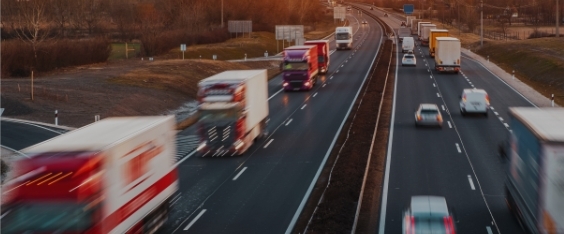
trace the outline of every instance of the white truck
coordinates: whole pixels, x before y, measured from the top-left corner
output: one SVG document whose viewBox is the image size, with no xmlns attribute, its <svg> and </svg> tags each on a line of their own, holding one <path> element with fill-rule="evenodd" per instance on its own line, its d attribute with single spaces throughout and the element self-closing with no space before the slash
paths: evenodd
<svg viewBox="0 0 564 234">
<path fill-rule="evenodd" d="M 200 140 L 200 144 L 197 148 L 197 152 L 202 156 L 229 156 L 240 155 L 247 151 L 255 139 L 268 135 L 266 121 L 269 113 L 268 98 L 267 70 L 261 70 L 238 70 L 226 71 L 201 80 L 198 85 L 198 96 L 199 104 L 198 109 L 199 119 L 198 123 Z"/>
<path fill-rule="evenodd" d="M 402 42 L 404 37 L 411 37 L 411 32 L 410 28 L 404 27 L 402 27 L 398 29 L 398 35 L 400 42 Z"/>
<path fill-rule="evenodd" d="M 416 16 L 406 16 L 407 27 L 411 27 L 412 23 L 412 20 L 416 19 Z"/>
<path fill-rule="evenodd" d="M 176 125 L 174 116 L 150 116 L 146 117 L 123 117 L 107 118 L 21 150 L 27 156 L 13 163 L 13 174 L 3 188 L 2 233 L 8 233 L 151 233 L 156 232 L 166 221 L 173 196 L 178 189 L 177 169 L 175 165 L 176 145 L 175 147 Z"/>
<path fill-rule="evenodd" d="M 353 31 L 352 27 L 348 26 L 344 27 L 336 27 L 335 36 L 336 50 L 343 49 L 348 49 L 348 50 L 352 49 L 353 37 Z"/>
<path fill-rule="evenodd" d="M 418 28 L 419 22 L 423 21 L 420 19 L 412 19 L 411 21 L 411 25 L 409 26 L 411 30 L 411 34 L 413 35 L 417 35 L 418 33 Z"/>
<path fill-rule="evenodd" d="M 452 37 L 436 37 L 435 58 L 435 69 L 439 72 L 450 72 L 459 73 L 461 66 L 461 43 L 459 39 Z"/>
<path fill-rule="evenodd" d="M 417 33 L 416 33 L 419 40 L 420 40 L 422 27 L 423 24 L 431 24 L 431 22 L 428 22 L 420 21 L 418 22 L 417 23 Z"/>
<path fill-rule="evenodd" d="M 506 202 L 510 210 L 519 220 L 522 225 L 531 233 L 556 233 L 560 234 L 564 233 L 564 108 L 558 108 L 546 107 L 542 108 L 530 107 L 509 107 L 511 132 L 507 149 L 509 160 L 509 168 L 507 172 L 507 179 L 505 184 Z"/>
<path fill-rule="evenodd" d="M 420 37 L 421 45 L 427 47 L 429 46 L 429 40 L 430 30 L 432 29 L 436 29 L 436 25 L 434 24 L 424 24 L 420 26 L 422 27 Z"/>
</svg>

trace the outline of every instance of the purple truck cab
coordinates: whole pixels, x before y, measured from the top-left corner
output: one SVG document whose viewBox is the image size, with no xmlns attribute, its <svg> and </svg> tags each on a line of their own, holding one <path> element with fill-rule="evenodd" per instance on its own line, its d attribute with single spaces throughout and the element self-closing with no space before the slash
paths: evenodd
<svg viewBox="0 0 564 234">
<path fill-rule="evenodd" d="M 293 46 L 289 47 L 284 50 L 284 59 L 282 64 L 283 74 L 283 87 L 285 91 L 300 90 L 311 90 L 317 81 L 319 71 L 317 50 L 317 46 L 313 45 L 314 46 Z"/>
</svg>

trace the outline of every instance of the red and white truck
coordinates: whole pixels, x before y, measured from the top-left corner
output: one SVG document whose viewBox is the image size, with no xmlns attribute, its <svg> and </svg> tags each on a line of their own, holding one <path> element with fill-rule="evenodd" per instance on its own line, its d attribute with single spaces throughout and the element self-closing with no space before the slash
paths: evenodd
<svg viewBox="0 0 564 234">
<path fill-rule="evenodd" d="M 26 148 L 20 151 L 28 156 L 14 162 L 12 178 L 3 186 L 2 233 L 83 233 L 94 234 L 117 233 L 155 233 L 167 219 L 171 199 L 178 189 L 177 170 L 175 166 L 175 120 L 173 116 L 156 116 L 154 117 L 124 117 L 108 118 Z"/>
<path fill-rule="evenodd" d="M 306 45 L 316 45 L 317 47 L 318 62 L 319 72 L 322 74 L 326 74 L 328 71 L 330 61 L 330 57 L 329 40 L 313 40 L 311 41 L 307 41 L 303 44 Z"/>
<path fill-rule="evenodd" d="M 201 80 L 198 85 L 198 96 L 199 104 L 198 109 L 199 119 L 198 123 L 200 142 L 197 151 L 200 156 L 231 156 L 243 154 L 253 143 L 255 139 L 267 135 L 267 119 L 269 111 L 268 98 L 267 70 L 235 70 L 223 72 Z"/>
</svg>

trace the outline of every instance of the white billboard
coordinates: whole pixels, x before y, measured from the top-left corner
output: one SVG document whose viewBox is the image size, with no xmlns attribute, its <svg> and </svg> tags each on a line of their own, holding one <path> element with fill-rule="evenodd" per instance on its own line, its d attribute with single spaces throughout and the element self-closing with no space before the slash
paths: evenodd
<svg viewBox="0 0 564 234">
<path fill-rule="evenodd" d="M 344 20 L 346 16 L 346 7 L 335 7 L 333 8 L 334 10 L 334 19 L 339 19 Z"/>
<path fill-rule="evenodd" d="M 297 39 L 298 38 L 303 38 L 304 36 L 304 26 L 302 25 L 276 25 L 275 28 L 275 34 L 276 40 L 282 40 L 293 41 Z"/>
<path fill-rule="evenodd" d="M 228 31 L 231 33 L 251 33 L 252 31 L 252 21 L 248 20 L 229 20 L 228 23 Z"/>
</svg>

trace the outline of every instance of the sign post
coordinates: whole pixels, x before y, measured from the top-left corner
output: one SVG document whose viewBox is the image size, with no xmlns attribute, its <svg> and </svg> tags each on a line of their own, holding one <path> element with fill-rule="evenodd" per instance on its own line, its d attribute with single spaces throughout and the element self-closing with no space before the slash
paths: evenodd
<svg viewBox="0 0 564 234">
<path fill-rule="evenodd" d="M 181 48 L 180 49 L 182 52 L 183 57 L 182 58 L 184 61 L 184 53 L 186 50 L 186 44 L 181 44 Z"/>
</svg>

